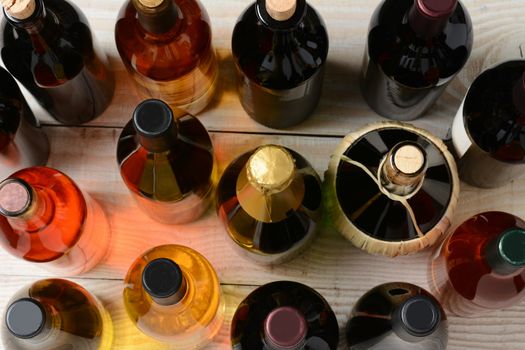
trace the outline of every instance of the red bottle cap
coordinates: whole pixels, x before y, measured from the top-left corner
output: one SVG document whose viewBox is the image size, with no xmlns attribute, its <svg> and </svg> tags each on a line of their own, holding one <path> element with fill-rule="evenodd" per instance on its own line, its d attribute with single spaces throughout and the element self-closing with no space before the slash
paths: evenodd
<svg viewBox="0 0 525 350">
<path fill-rule="evenodd" d="M 425 15 L 432 18 L 448 18 L 455 11 L 458 1 L 459 0 L 417 0 L 416 5 L 420 12 Z"/>
<path fill-rule="evenodd" d="M 427 37 L 431 37 L 437 35 L 442 29 L 448 19 L 454 12 L 458 4 L 458 0 L 416 0 L 409 13 L 409 23 L 413 30 L 419 35 Z"/>
<path fill-rule="evenodd" d="M 292 307 L 279 307 L 271 312 L 266 318 L 264 322 L 264 328 L 267 344 L 279 350 L 294 349 L 302 343 L 306 337 L 307 333 L 307 323 L 303 315 L 296 309 Z"/>
</svg>

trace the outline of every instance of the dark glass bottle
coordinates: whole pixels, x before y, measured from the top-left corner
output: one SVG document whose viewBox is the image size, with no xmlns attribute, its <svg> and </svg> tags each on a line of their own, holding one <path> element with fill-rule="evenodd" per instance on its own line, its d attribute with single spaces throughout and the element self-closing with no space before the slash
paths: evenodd
<svg viewBox="0 0 525 350">
<path fill-rule="evenodd" d="M 336 350 L 339 339 L 339 329 L 336 317 L 329 304 L 320 294 L 310 287 L 296 282 L 284 281 L 278 281 L 261 286 L 248 295 L 239 305 L 233 317 L 231 327 L 231 340 L 232 348 L 238 350 Z"/>
<path fill-rule="evenodd" d="M 217 195 L 217 211 L 231 239 L 242 254 L 262 264 L 278 264 L 293 258 L 309 246 L 316 235 L 316 230 L 322 205 L 320 179 L 309 163 L 300 155 L 294 151 L 284 147 L 273 145 L 265 145 L 242 155 L 231 163 L 223 174 L 218 186 Z"/>
<path fill-rule="evenodd" d="M 483 212 L 472 217 L 461 224 L 436 251 L 431 261 L 429 278 L 432 292 L 439 298 L 445 308 L 455 314 L 462 316 L 473 316 L 489 311 L 502 309 L 517 304 L 525 298 L 525 221 L 513 215 L 502 212 Z"/>
<path fill-rule="evenodd" d="M 210 20 L 205 9 L 198 0 L 128 0 L 124 4 L 120 12 L 115 29 L 115 38 L 118 51 L 127 69 L 136 84 L 138 91 L 143 98 L 156 98 L 164 101 L 174 108 L 180 108 L 195 116 L 208 105 L 214 95 L 218 74 L 218 65 L 212 43 L 212 34 Z"/>
<path fill-rule="evenodd" d="M 326 200 L 327 210 L 335 227 L 358 247 L 370 253 L 392 256 L 414 253 L 435 243 L 448 228 L 459 196 L 459 181 L 454 160 L 444 143 L 438 138 L 426 131 L 409 125 L 396 122 L 375 123 L 346 136 L 332 157 L 325 178 L 327 185 Z"/>
<path fill-rule="evenodd" d="M 109 314 L 95 296 L 79 285 L 73 282 L 61 279 L 44 279 L 36 282 L 20 290 L 12 297 L 7 306 L 1 328 L 2 342 L 6 349 L 15 350 L 46 350 L 69 349 L 96 350 L 111 350 L 113 341 L 113 326 Z"/>
<path fill-rule="evenodd" d="M 54 169 L 43 167 L 33 167 L 18 171 L 0 183 L 0 243 L 10 254 L 28 261 L 37 263 L 53 272 L 65 275 L 74 275 L 87 272 L 105 258 L 109 245 L 110 238 L 109 225 L 102 209 L 87 193 L 83 193 L 69 177 Z"/>
<path fill-rule="evenodd" d="M 180 110 L 173 111 L 167 104 L 159 100 L 146 100 L 137 107 L 131 120 L 121 133 L 117 148 L 117 157 L 122 178 L 140 207 L 152 218 L 164 223 L 180 224 L 196 220 L 205 212 L 211 202 L 215 179 L 215 166 L 212 142 L 206 130 L 198 119 Z"/>
<path fill-rule="evenodd" d="M 452 139 L 455 151 L 460 158 L 459 165 L 459 172 L 462 180 L 474 186 L 489 188 L 505 185 L 525 172 L 525 121 L 525 60 L 516 60 L 499 64 L 487 70 L 474 80 L 454 120 L 452 131 Z"/>
<path fill-rule="evenodd" d="M 317 105 L 321 94 L 325 64 L 328 51 L 328 37 L 323 20 L 316 11 L 303 0 L 288 0 L 284 1 L 266 0 L 256 0 L 240 17 L 234 28 L 232 39 L 232 50 L 238 73 L 238 89 L 241 102 L 245 110 L 255 121 L 272 128 L 287 128 L 302 122 L 311 114 Z"/>
<path fill-rule="evenodd" d="M 7 71 L 0 67 L 0 179 L 5 178 L 16 171 L 28 167 L 42 165 L 47 163 L 49 152 L 49 143 L 46 135 L 40 127 L 40 124 L 33 114 L 15 81 Z"/>
<path fill-rule="evenodd" d="M 1 25 L 0 43 L 2 60 L 7 68 L 33 95 L 42 106 L 49 111 L 54 118 L 63 124 L 78 124 L 90 121 L 100 115 L 110 103 L 114 88 L 113 74 L 107 69 L 105 55 L 98 50 L 86 18 L 75 5 L 64 0 L 31 0 L 3 1 L 5 18 Z"/>
<path fill-rule="evenodd" d="M 414 284 L 396 282 L 383 284 L 372 289 L 360 298 L 354 306 L 346 327 L 346 337 L 349 350 L 378 350 L 382 349 L 397 350 L 445 350 L 448 342 L 448 324 L 446 315 L 440 304 L 430 293 Z"/>
<path fill-rule="evenodd" d="M 413 120 L 424 114 L 439 97 L 450 82 L 465 64 L 471 52 L 473 40 L 472 24 L 468 12 L 459 0 L 385 0 L 375 11 L 370 23 L 366 49 L 364 57 L 361 86 L 363 95 L 370 107 L 383 117 L 399 120 Z"/>
</svg>

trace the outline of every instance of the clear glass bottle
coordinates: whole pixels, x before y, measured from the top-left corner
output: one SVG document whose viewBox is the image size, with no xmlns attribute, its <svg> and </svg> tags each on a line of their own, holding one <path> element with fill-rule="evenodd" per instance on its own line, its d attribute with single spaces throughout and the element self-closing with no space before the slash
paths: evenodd
<svg viewBox="0 0 525 350">
<path fill-rule="evenodd" d="M 240 303 L 232 319 L 231 332 L 231 340 L 232 348 L 238 350 L 336 350 L 339 342 L 339 329 L 336 317 L 329 304 L 320 294 L 310 287 L 296 282 L 286 281 L 279 281 L 263 285 L 252 292 Z"/>
<path fill-rule="evenodd" d="M 18 171 L 0 183 L 0 244 L 11 254 L 27 261 L 37 263 L 54 273 L 71 276 L 87 272 L 100 262 L 107 255 L 110 239 L 109 225 L 104 213 L 98 204 L 88 195 L 82 192 L 68 176 L 54 169 L 45 167 L 33 167 Z"/>
<path fill-rule="evenodd" d="M 278 264 L 293 258 L 309 246 L 316 235 L 317 224 L 322 208 L 321 184 L 318 175 L 308 162 L 298 153 L 285 147 L 273 145 L 264 145 L 242 155 L 231 163 L 224 172 L 219 183 L 217 193 L 217 211 L 231 239 L 242 254 L 262 264 Z"/>
<path fill-rule="evenodd" d="M 329 44 L 328 35 L 322 17 L 304 0 L 257 0 L 242 13 L 235 26 L 232 37 L 232 46 L 233 58 L 237 68 L 237 81 L 240 100 L 246 112 L 257 122 L 272 128 L 287 128 L 304 121 L 315 109 L 320 99 Z"/>
<path fill-rule="evenodd" d="M 429 275 L 431 290 L 440 300 L 445 308 L 449 311 L 460 316 L 474 316 L 491 311 L 507 308 L 520 302 L 525 298 L 525 221 L 514 215 L 502 212 L 484 212 L 470 218 L 457 227 L 441 246 L 437 248 L 431 260 Z"/>
<path fill-rule="evenodd" d="M 130 122 L 126 125 L 119 138 L 117 149 L 117 157 L 122 178 L 140 207 L 152 218 L 163 223 L 176 224 L 188 223 L 197 219 L 205 212 L 213 198 L 213 191 L 216 180 L 216 170 L 212 142 L 205 128 L 198 119 L 179 110 L 173 110 L 165 103 L 159 100 L 146 100 L 137 107 Z"/>
<path fill-rule="evenodd" d="M 5 18 L 2 19 L 0 41 L 2 59 L 6 67 L 32 94 L 36 99 L 55 119 L 64 124 L 80 124 L 91 120 L 102 114 L 111 101 L 114 89 L 114 75 L 107 67 L 106 57 L 98 48 L 86 18 L 74 4 L 63 0 L 17 0 L 15 1 L 3 1 Z"/>
<path fill-rule="evenodd" d="M 216 89 L 218 74 L 218 65 L 212 43 L 212 34 L 210 20 L 205 9 L 198 0 L 129 0 L 124 3 L 118 18 L 115 29 L 115 38 L 118 51 L 124 64 L 137 86 L 139 94 L 144 98 L 156 98 L 164 101 L 174 108 L 179 108 L 195 115 L 202 111 L 210 102 Z"/>
<path fill-rule="evenodd" d="M 49 143 L 46 135 L 40 127 L 40 124 L 33 114 L 13 77 L 4 69 L 0 66 L 0 179 L 5 178 L 14 172 L 27 167 L 45 165 L 47 162 L 49 154 Z"/>
<path fill-rule="evenodd" d="M 345 330 L 348 348 L 350 350 L 445 350 L 448 342 L 448 322 L 445 312 L 437 300 L 428 292 L 413 284 L 397 282 L 383 284 L 372 289 L 365 294 L 356 302 L 351 313 Z"/>
<path fill-rule="evenodd" d="M 457 204 L 460 184 L 454 159 L 443 142 L 438 138 L 426 131 L 397 121 L 371 124 L 346 136 L 331 158 L 328 170 L 325 177 L 327 212 L 333 225 L 359 248 L 371 253 L 392 256 L 410 254 L 421 250 L 435 243 L 449 227 L 453 213 Z"/>
<path fill-rule="evenodd" d="M 111 350 L 113 341 L 113 327 L 111 318 L 98 299 L 81 286 L 71 281 L 60 279 L 45 279 L 33 283 L 17 292 L 8 302 L 1 327 L 2 342 L 6 349 L 13 350 L 54 350 L 58 349 Z"/>
<path fill-rule="evenodd" d="M 488 69 L 478 76 L 471 85 L 460 108 L 454 120 L 452 128 L 452 137 L 453 147 L 459 158 L 459 173 L 462 180 L 472 185 L 485 188 L 492 188 L 508 184 L 513 180 L 523 175 L 525 171 L 525 140 L 522 136 L 525 130 L 525 60 L 515 60 L 502 63 Z"/>
<path fill-rule="evenodd" d="M 219 280 L 215 271 L 209 262 L 201 254 L 190 248 L 178 245 L 163 245 L 147 251 L 134 262 L 126 274 L 123 296 L 126 310 L 133 323 L 145 334 L 161 341 L 172 343 L 176 348 L 181 350 L 202 348 L 218 333 L 224 318 L 224 305 Z"/>
<path fill-rule="evenodd" d="M 470 16 L 465 7 L 459 0 L 384 0 L 377 8 L 371 19 L 368 34 L 363 66 L 361 87 L 363 95 L 370 107 L 383 117 L 398 120 L 413 120 L 424 114 L 441 95 L 447 86 L 466 63 L 471 53 L 473 42 L 473 31 Z"/>
</svg>

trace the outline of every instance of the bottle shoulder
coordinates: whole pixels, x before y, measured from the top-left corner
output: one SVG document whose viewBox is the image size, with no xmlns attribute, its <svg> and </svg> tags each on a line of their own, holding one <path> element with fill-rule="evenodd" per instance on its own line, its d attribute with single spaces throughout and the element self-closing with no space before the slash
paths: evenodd
<svg viewBox="0 0 525 350">
<path fill-rule="evenodd" d="M 385 0 L 375 11 L 371 19 L 368 31 L 367 44 L 367 53 L 370 59 L 381 67 L 384 73 L 400 83 L 410 87 L 419 88 L 443 84 L 449 81 L 458 73 L 468 60 L 472 49 L 473 41 L 472 23 L 469 14 L 463 4 L 459 1 L 455 11 L 439 34 L 431 38 L 418 37 L 412 29 L 408 21 L 408 13 L 413 5 L 413 1 L 407 0 Z"/>
<path fill-rule="evenodd" d="M 251 5 L 239 18 L 234 28 L 232 39 L 232 49 L 234 60 L 240 70 L 251 80 L 265 87 L 273 89 L 289 89 L 303 83 L 310 78 L 324 66 L 327 57 L 329 45 L 328 36 L 324 22 L 315 9 L 308 5 L 305 15 L 298 25 L 288 30 L 274 30 L 262 22 L 256 13 L 256 5 Z"/>
<path fill-rule="evenodd" d="M 125 64 L 142 74 L 152 79 L 162 81 L 168 81 L 176 79 L 188 73 L 195 68 L 211 54 L 213 54 L 211 22 L 205 8 L 198 2 L 194 0 L 176 0 L 179 11 L 179 16 L 172 29 L 165 34 L 155 34 L 147 32 L 141 25 L 137 17 L 137 12 L 130 0 L 123 5 L 115 26 L 115 39 L 119 53 Z"/>
</svg>

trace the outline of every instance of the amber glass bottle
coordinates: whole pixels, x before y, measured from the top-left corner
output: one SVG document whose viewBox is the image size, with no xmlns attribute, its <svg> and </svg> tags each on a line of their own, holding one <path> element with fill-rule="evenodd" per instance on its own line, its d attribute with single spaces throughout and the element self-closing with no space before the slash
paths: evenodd
<svg viewBox="0 0 525 350">
<path fill-rule="evenodd" d="M 215 271 L 211 265 L 202 255 L 190 248 L 177 245 L 164 245 L 152 249 L 146 252 L 134 262 L 127 273 L 123 295 L 126 310 L 133 323 L 145 334 L 161 341 L 172 343 L 176 349 L 182 350 L 203 348 L 217 333 L 222 325 L 224 314 L 224 305 L 219 281 Z"/>
<path fill-rule="evenodd" d="M 327 212 L 336 228 L 358 247 L 370 253 L 391 256 L 403 255 L 417 252 L 435 243 L 448 229 L 458 200 L 459 190 L 459 180 L 454 159 L 443 142 L 429 132 L 397 121 L 371 124 L 346 136 L 332 157 L 325 178 Z"/>
<path fill-rule="evenodd" d="M 360 298 L 354 306 L 347 324 L 345 333 L 349 350 L 445 350 L 448 342 L 448 323 L 446 315 L 440 304 L 430 293 L 419 287 L 408 283 L 395 282 L 383 284 L 372 289 Z"/>
<path fill-rule="evenodd" d="M 2 342 L 6 349 L 15 350 L 46 350 L 69 349 L 96 350 L 110 350 L 113 342 L 113 326 L 109 314 L 97 299 L 81 286 L 73 282 L 61 279 L 44 279 L 36 282 L 20 290 L 12 297 L 7 306 L 1 328 Z"/>
<path fill-rule="evenodd" d="M 302 122 L 313 112 L 320 98 L 329 43 L 326 28 L 320 15 L 304 0 L 258 0 L 244 11 L 235 26 L 232 38 L 232 51 L 238 74 L 238 89 L 241 102 L 246 112 L 257 122 L 272 128 L 287 128 Z"/>
<path fill-rule="evenodd" d="M 193 221 L 200 217 L 208 207 L 212 198 L 215 178 L 215 168 L 212 142 L 206 130 L 198 119 L 179 110 L 172 111 L 168 105 L 159 100 L 146 100 L 137 107 L 131 120 L 124 129 L 119 139 L 117 150 L 117 157 L 122 178 L 141 208 L 152 218 L 164 223 L 179 224 Z"/>
<path fill-rule="evenodd" d="M 488 311 L 506 308 L 516 304 L 525 298 L 525 221 L 513 215 L 502 212 L 483 212 L 472 217 L 460 225 L 436 251 L 431 261 L 429 278 L 432 292 L 440 299 L 446 309 L 460 316 L 474 316 Z"/>
<path fill-rule="evenodd" d="M 196 0 L 128 0 L 122 7 L 115 28 L 116 45 L 125 66 L 132 76 L 142 98 L 156 98 L 164 101 L 174 108 L 179 108 L 196 115 L 207 106 L 214 94 L 218 73 L 218 65 L 212 43 L 211 24 L 205 8 Z"/>
<path fill-rule="evenodd" d="M 46 165 L 49 153 L 49 143 L 46 135 L 42 130 L 38 121 L 33 114 L 19 88 L 17 84 L 10 74 L 0 66 L 0 179 L 4 179 L 15 171 L 31 166 Z"/>
<path fill-rule="evenodd" d="M 261 286 L 248 295 L 239 305 L 232 319 L 231 332 L 231 340 L 232 348 L 238 350 L 336 350 L 339 340 L 339 329 L 336 317 L 329 304 L 318 292 L 307 286 L 296 282 L 286 281 L 278 281 Z"/>
<path fill-rule="evenodd" d="M 100 115 L 110 103 L 113 93 L 114 85 L 113 74 L 106 68 L 106 56 L 99 51 L 85 16 L 75 5 L 65 0 L 21 0 L 13 1 L 3 0 L 5 18 L 1 26 L 0 46 L 2 59 L 7 68 L 34 96 L 43 107 L 48 110 L 55 119 L 64 124 L 78 124 L 90 121 Z"/>
<path fill-rule="evenodd" d="M 86 194 L 82 192 L 70 178 L 57 170 L 45 167 L 33 167 L 16 172 L 0 184 L 0 244 L 12 254 L 27 261 L 38 263 L 52 271 L 64 275 L 74 275 L 86 272 L 92 268 L 104 258 L 108 249 L 110 236 L 108 222 L 100 206 Z"/>
<path fill-rule="evenodd" d="M 287 148 L 274 145 L 265 145 L 242 155 L 231 163 L 225 171 L 219 183 L 217 193 L 217 211 L 229 235 L 241 253 L 262 264 L 274 264 L 281 263 L 294 257 L 309 246 L 316 234 L 317 221 L 319 220 L 321 208 L 321 190 L 320 179 L 309 163 L 299 154 Z"/>
</svg>

